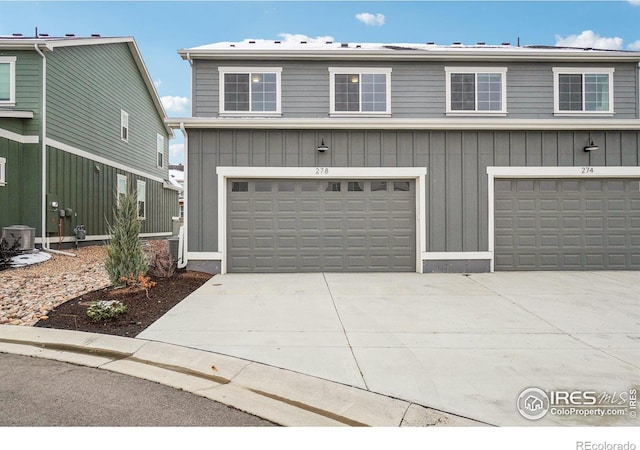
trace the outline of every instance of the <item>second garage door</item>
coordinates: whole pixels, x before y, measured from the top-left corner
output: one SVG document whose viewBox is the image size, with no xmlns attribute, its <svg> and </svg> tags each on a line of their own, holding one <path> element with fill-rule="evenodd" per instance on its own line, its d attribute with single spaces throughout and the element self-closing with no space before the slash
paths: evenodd
<svg viewBox="0 0 640 450">
<path fill-rule="evenodd" d="M 319 180 L 263 179 L 245 180 L 228 180 L 227 191 L 227 271 L 232 272 L 298 272 L 321 271 L 416 271 L 416 219 L 415 180 Z"/>
<path fill-rule="evenodd" d="M 640 179 L 497 179 L 495 185 L 495 270 L 585 270 L 640 269 Z"/>
</svg>

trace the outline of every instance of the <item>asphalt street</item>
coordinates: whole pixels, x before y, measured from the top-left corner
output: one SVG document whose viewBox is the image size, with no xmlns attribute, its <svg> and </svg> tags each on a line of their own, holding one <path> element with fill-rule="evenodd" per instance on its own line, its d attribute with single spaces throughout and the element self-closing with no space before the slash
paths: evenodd
<svg viewBox="0 0 640 450">
<path fill-rule="evenodd" d="M 155 383 L 108 371 L 49 360 L 8 354 L 0 354 L 0 426 L 61 426 L 66 427 L 79 426 L 176 427 L 180 426 L 199 427 L 242 427 L 275 426 L 272 423 L 211 400 Z"/>
</svg>

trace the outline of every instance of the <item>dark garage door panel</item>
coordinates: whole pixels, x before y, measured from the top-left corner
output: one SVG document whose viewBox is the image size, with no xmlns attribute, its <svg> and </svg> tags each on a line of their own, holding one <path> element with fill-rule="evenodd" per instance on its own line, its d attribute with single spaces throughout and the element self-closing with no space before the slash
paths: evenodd
<svg viewBox="0 0 640 450">
<path fill-rule="evenodd" d="M 495 270 L 583 270 L 640 269 L 640 179 L 497 179 L 495 185 Z"/>
<path fill-rule="evenodd" d="M 230 180 L 228 186 L 228 224 L 227 228 L 228 266 L 229 272 L 298 272 L 321 271 L 415 271 L 415 222 L 415 182 L 406 180 Z"/>
</svg>

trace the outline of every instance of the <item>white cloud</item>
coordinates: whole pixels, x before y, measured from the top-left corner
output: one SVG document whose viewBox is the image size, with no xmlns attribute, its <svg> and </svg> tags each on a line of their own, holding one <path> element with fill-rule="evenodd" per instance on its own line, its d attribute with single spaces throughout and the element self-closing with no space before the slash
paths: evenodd
<svg viewBox="0 0 640 450">
<path fill-rule="evenodd" d="M 586 30 L 578 35 L 571 35 L 564 37 L 556 35 L 556 46 L 570 47 L 591 48 L 617 50 L 621 49 L 623 45 L 623 39 L 618 37 L 605 37 L 597 35 L 591 30 Z"/>
<path fill-rule="evenodd" d="M 160 98 L 164 107 L 167 112 L 175 112 L 177 113 L 185 111 L 189 103 L 189 99 L 185 97 L 171 96 L 164 96 Z"/>
<path fill-rule="evenodd" d="M 640 6 L 640 0 L 627 0 L 629 4 Z"/>
<path fill-rule="evenodd" d="M 169 158 L 170 162 L 180 162 L 184 161 L 184 143 L 178 143 L 174 144 L 169 145 Z"/>
<path fill-rule="evenodd" d="M 374 26 L 380 26 L 384 25 L 385 21 L 385 16 L 379 13 L 373 14 L 365 12 L 365 13 L 356 14 L 356 19 L 361 22 L 367 25 Z"/>
<path fill-rule="evenodd" d="M 281 38 L 284 43 L 299 43 L 305 41 L 308 43 L 318 43 L 333 42 L 334 38 L 330 36 L 323 36 L 311 37 L 301 34 L 280 33 L 278 36 Z"/>
<path fill-rule="evenodd" d="M 627 47 L 629 50 L 640 51 L 640 40 L 638 40 L 628 45 Z"/>
<path fill-rule="evenodd" d="M 153 81 L 154 85 L 156 88 L 157 89 L 162 83 L 163 82 L 159 79 Z"/>
</svg>

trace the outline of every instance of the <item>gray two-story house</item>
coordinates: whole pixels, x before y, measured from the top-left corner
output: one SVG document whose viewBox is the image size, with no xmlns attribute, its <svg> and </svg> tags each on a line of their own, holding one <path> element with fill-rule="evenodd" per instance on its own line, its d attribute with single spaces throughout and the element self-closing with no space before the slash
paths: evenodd
<svg viewBox="0 0 640 450">
<path fill-rule="evenodd" d="M 246 41 L 219 43 L 178 51 L 192 66 L 192 118 L 170 119 L 167 124 L 185 134 L 186 208 L 183 263 L 214 272 L 382 271 L 451 272 L 507 270 L 595 270 L 640 269 L 640 53 L 590 49 L 500 45 L 368 44 Z"/>
<path fill-rule="evenodd" d="M 134 39 L 129 37 L 110 38 L 97 36 L 27 37 L 17 35 L 0 37 L 0 228 L 22 225 L 35 229 L 36 243 L 56 249 L 59 244 L 75 240 L 75 230 L 84 226 L 86 241 L 108 239 L 107 222 L 112 220 L 119 196 L 126 192 L 134 193 L 138 201 L 138 212 L 143 238 L 172 235 L 172 217 L 178 215 L 178 189 L 168 182 L 168 142 L 174 133 L 164 122 L 166 115 Z"/>
</svg>

